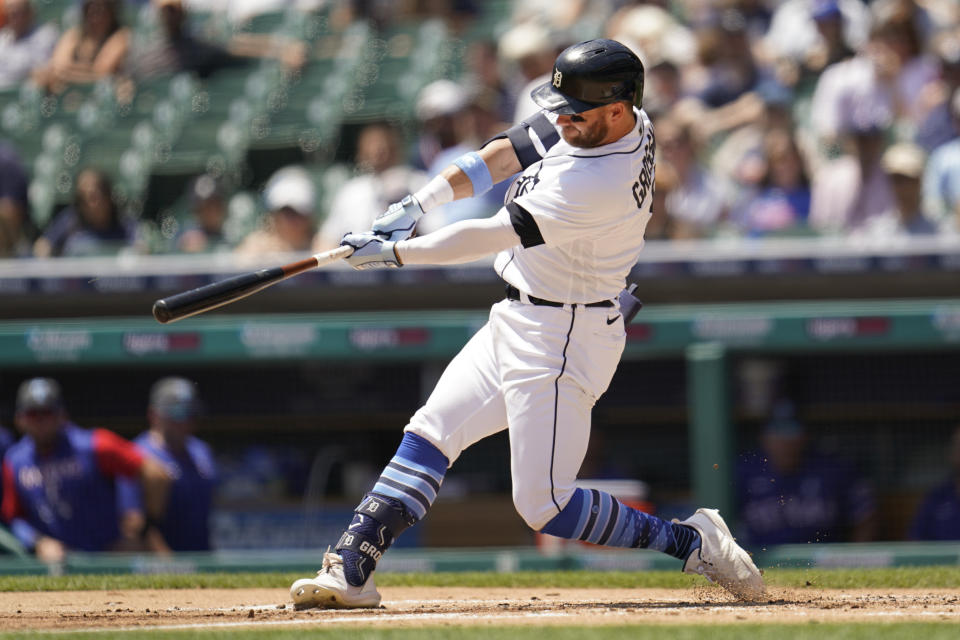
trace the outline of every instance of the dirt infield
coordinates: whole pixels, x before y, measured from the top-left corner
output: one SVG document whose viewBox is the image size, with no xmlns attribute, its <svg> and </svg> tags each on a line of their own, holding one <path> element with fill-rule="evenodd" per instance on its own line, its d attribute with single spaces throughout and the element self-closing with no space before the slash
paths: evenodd
<svg viewBox="0 0 960 640">
<path fill-rule="evenodd" d="M 691 590 L 631 589 L 560 589 L 538 588 L 507 589 L 383 587 L 384 602 L 380 609 L 353 611 L 320 610 L 294 611 L 284 589 L 245 589 L 149 590 L 1 593 L 0 598 L 0 631 L 55 629 L 187 628 L 242 626 L 331 625 L 412 627 L 440 624 L 444 625 L 603 624 L 757 622 L 839 622 L 897 620 L 960 621 L 960 594 L 955 590 L 860 590 L 772 589 L 768 601 L 757 604 L 737 603 L 714 587 Z"/>
</svg>

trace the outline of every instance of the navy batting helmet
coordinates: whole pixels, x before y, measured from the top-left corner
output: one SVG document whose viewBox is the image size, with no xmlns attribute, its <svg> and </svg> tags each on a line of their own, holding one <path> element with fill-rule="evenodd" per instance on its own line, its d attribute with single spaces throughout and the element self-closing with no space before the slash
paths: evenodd
<svg viewBox="0 0 960 640">
<path fill-rule="evenodd" d="M 576 44 L 564 50 L 558 57 L 555 63 L 551 80 L 536 88 L 531 93 L 532 99 L 543 108 L 559 114 L 575 114 L 607 104 L 623 100 L 631 102 L 637 106 L 641 106 L 644 78 L 644 67 L 638 56 L 621 43 L 608 39 L 595 39 Z"/>
</svg>

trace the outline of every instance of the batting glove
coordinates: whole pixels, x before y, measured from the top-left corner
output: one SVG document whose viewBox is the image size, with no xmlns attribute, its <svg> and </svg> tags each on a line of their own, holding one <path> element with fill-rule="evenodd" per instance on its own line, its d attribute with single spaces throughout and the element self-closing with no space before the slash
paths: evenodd
<svg viewBox="0 0 960 640">
<path fill-rule="evenodd" d="M 360 270 L 382 268 L 398 268 L 402 265 L 394 249 L 395 242 L 387 240 L 373 232 L 366 232 L 362 233 L 348 233 L 341 239 L 341 246 L 351 246 L 355 251 L 344 259 L 354 268 Z"/>
<path fill-rule="evenodd" d="M 394 242 L 413 237 L 416 223 L 423 216 L 424 212 L 419 203 L 412 195 L 408 195 L 399 202 L 391 204 L 386 211 L 375 220 L 372 226 L 372 231 L 386 240 Z"/>
</svg>

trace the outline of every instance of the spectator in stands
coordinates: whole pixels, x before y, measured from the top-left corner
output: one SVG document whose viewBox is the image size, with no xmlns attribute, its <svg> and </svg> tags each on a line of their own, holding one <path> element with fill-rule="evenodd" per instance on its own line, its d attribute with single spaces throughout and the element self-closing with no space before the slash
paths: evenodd
<svg viewBox="0 0 960 640">
<path fill-rule="evenodd" d="M 960 129 L 955 122 L 951 113 L 951 99 L 960 87 L 960 25 L 937 39 L 935 46 L 940 71 L 938 80 L 931 84 L 923 97 L 928 109 L 919 124 L 915 136 L 915 142 L 923 147 L 928 153 L 951 140 L 960 133 Z"/>
<path fill-rule="evenodd" d="M 133 243 L 134 226 L 126 218 L 113 198 L 111 181 L 107 175 L 99 170 L 88 168 L 77 174 L 74 204 L 57 214 L 34 246 L 34 254 L 38 257 L 109 255 L 116 254 Z"/>
<path fill-rule="evenodd" d="M 227 206 L 222 188 L 214 177 L 205 173 L 193 181 L 188 195 L 191 215 L 176 238 L 176 250 L 188 253 L 211 252 L 230 249 L 224 235 L 224 226 L 227 216 Z"/>
<path fill-rule="evenodd" d="M 508 83 L 514 96 L 514 111 L 512 115 L 512 122 L 518 122 L 540 111 L 540 107 L 534 103 L 530 97 L 531 90 L 543 82 L 552 71 L 557 52 L 547 28 L 537 21 L 529 20 L 515 25 L 503 34 L 498 41 L 498 57 L 513 74 L 509 77 Z"/>
<path fill-rule="evenodd" d="M 503 130 L 513 122 L 515 112 L 517 96 L 505 81 L 498 58 L 498 46 L 494 40 L 480 39 L 469 44 L 466 57 L 467 70 L 461 84 L 465 86 L 473 86 L 477 88 L 477 92 L 487 97 L 493 105 L 492 109 Z"/>
<path fill-rule="evenodd" d="M 717 224 L 725 215 L 725 206 L 720 187 L 713 175 L 700 165 L 698 158 L 698 150 L 689 124 L 674 117 L 664 117 L 655 124 L 658 163 L 668 162 L 677 176 L 676 186 L 665 198 L 663 215 L 669 217 L 674 239 L 700 238 L 709 236 Z"/>
<path fill-rule="evenodd" d="M 216 469 L 210 447 L 194 435 L 200 408 L 200 400 L 194 383 L 182 377 L 169 377 L 158 380 L 151 388 L 147 413 L 149 429 L 133 440 L 139 447 L 164 465 L 172 479 L 165 511 L 158 521 L 150 523 L 156 526 L 169 549 L 175 551 L 204 551 L 210 549 L 209 521 L 213 492 L 216 481 Z M 118 481 L 118 494 L 120 509 L 126 524 L 132 530 L 142 530 L 146 524 L 142 486 L 129 478 Z"/>
<path fill-rule="evenodd" d="M 34 20 L 34 11 L 30 0 L 7 0 L 5 6 L 7 17 L 7 23 L 0 31 L 0 58 L 3 62 L 0 66 L 0 89 L 10 89 L 15 88 L 30 77 L 32 73 L 47 64 L 55 47 L 58 35 L 57 29 L 51 24 L 37 25 Z"/>
<path fill-rule="evenodd" d="M 224 45 L 209 42 L 196 38 L 188 29 L 189 17 L 187 8 L 181 0 L 151 0 L 159 13 L 162 30 L 157 36 L 133 50 L 129 67 L 130 74 L 137 79 L 189 71 L 205 77 L 222 68 L 244 64 L 247 58 L 258 57 L 271 57 L 279 59 L 290 69 L 299 69 L 306 61 L 306 47 L 302 42 L 270 34 L 238 34 Z"/>
<path fill-rule="evenodd" d="M 910 538 L 914 540 L 960 540 L 960 426 L 953 432 L 948 451 L 949 475 L 945 481 L 927 493 L 917 511 L 910 530 Z"/>
<path fill-rule="evenodd" d="M 785 0 L 775 9 L 770 27 L 761 42 L 763 57 L 767 63 L 775 67 L 777 79 L 788 86 L 808 79 L 815 79 L 828 66 L 850 59 L 867 40 L 871 18 L 869 10 L 862 0 Z"/>
<path fill-rule="evenodd" d="M 936 81 L 939 69 L 934 61 L 923 55 L 922 38 L 918 29 L 915 4 L 909 0 L 891 0 L 873 3 L 874 22 L 868 43 L 855 57 L 828 67 L 818 81 L 811 104 L 810 121 L 818 138 L 829 145 L 849 127 L 851 119 L 883 120 L 912 129 L 918 125 L 926 110 L 921 98 L 927 86 Z"/>
<path fill-rule="evenodd" d="M 955 133 L 952 140 L 938 147 L 932 152 L 923 177 L 923 202 L 926 216 L 949 232 L 960 233 L 960 87 L 954 91 L 950 104 Z"/>
<path fill-rule="evenodd" d="M 70 84 L 88 84 L 117 73 L 125 61 L 130 41 L 130 30 L 121 24 L 121 8 L 117 0 L 84 0 L 81 6 L 81 25 L 68 29 L 59 39 L 49 64 L 34 75 L 37 83 L 53 92 L 60 92 Z"/>
<path fill-rule="evenodd" d="M 809 221 L 812 228 L 821 233 L 830 234 L 844 234 L 863 226 L 867 221 L 895 207 L 889 179 L 881 164 L 885 141 L 884 125 L 877 120 L 852 121 L 841 138 L 843 154 L 837 158 L 823 163 L 815 173 L 812 184 L 811 204 Z"/>
<path fill-rule="evenodd" d="M 708 120 L 697 119 L 698 135 L 708 138 L 720 131 L 730 131 L 727 135 L 717 137 L 720 141 L 710 155 L 709 164 L 710 171 L 725 185 L 724 190 L 737 192 L 744 184 L 747 188 L 755 186 L 762 178 L 765 167 L 767 135 L 776 130 L 786 131 L 796 145 L 796 135 L 791 134 L 796 128 L 792 113 L 793 91 L 775 82 L 763 82 L 757 90 L 746 95 L 734 103 L 713 112 L 713 117 Z M 728 115 L 717 117 L 718 112 L 724 112 Z"/>
<path fill-rule="evenodd" d="M 697 79 L 697 84 L 690 89 L 707 108 L 717 108 L 731 103 L 744 94 L 756 88 L 763 78 L 763 73 L 753 56 L 747 31 L 747 23 L 744 14 L 735 8 L 720 11 L 699 27 L 695 33 L 698 45 L 700 72 L 689 77 Z"/>
<path fill-rule="evenodd" d="M 277 171 L 269 179 L 264 188 L 264 200 L 268 209 L 262 228 L 250 233 L 235 250 L 237 254 L 249 257 L 257 257 L 266 253 L 304 251 L 310 249 L 314 233 L 314 219 L 316 204 L 316 191 L 312 176 L 301 166 L 288 166 Z"/>
<path fill-rule="evenodd" d="M 885 242 L 911 236 L 928 236 L 937 233 L 937 226 L 924 215 L 921 204 L 921 181 L 926 161 L 926 154 L 919 146 L 906 142 L 893 145 L 885 151 L 882 160 L 882 165 L 891 186 L 893 197 L 893 207 L 879 215 L 866 221 L 863 229 L 856 235 L 863 240 Z"/>
<path fill-rule="evenodd" d="M 6 144 L 0 142 L 0 258 L 28 257 L 31 253 L 31 242 L 33 234 L 33 226 L 29 216 L 29 204 L 27 195 L 28 183 L 27 174 L 14 149 Z"/>
<path fill-rule="evenodd" d="M 161 31 L 151 41 L 140 43 L 133 48 L 128 71 L 134 78 L 139 79 L 161 75 L 169 75 L 183 71 L 191 71 L 205 77 L 221 68 L 235 65 L 240 62 L 223 47 L 194 38 L 187 27 L 188 21 L 187 10 L 181 0 L 151 0 L 160 17 Z"/>
<path fill-rule="evenodd" d="M 423 88 L 417 98 L 416 115 L 421 125 L 421 135 L 416 149 L 429 177 L 435 176 L 459 156 L 474 149 L 472 122 L 467 116 L 470 106 L 470 96 L 465 88 L 453 81 L 443 79 L 432 82 Z M 484 197 L 464 199 L 448 203 L 437 208 L 435 216 L 425 216 L 418 225 L 418 233 L 425 234 L 456 221 L 489 216 L 502 204 L 502 190 L 499 196 L 488 193 Z"/>
<path fill-rule="evenodd" d="M 401 133 L 395 125 L 384 123 L 375 123 L 364 127 L 359 133 L 355 158 L 355 169 L 358 175 L 344 183 L 334 195 L 330 206 L 330 210 L 314 242 L 314 250 L 321 251 L 336 247 L 345 233 L 361 229 L 366 230 L 370 228 L 375 218 L 386 210 L 391 203 L 397 202 L 406 195 L 415 192 L 427 183 L 427 177 L 425 173 L 401 164 L 402 156 L 402 146 Z"/>
<path fill-rule="evenodd" d="M 755 188 L 749 190 L 750 195 L 731 210 L 731 221 L 744 236 L 759 236 L 795 232 L 806 228 L 806 222 L 810 208 L 810 185 L 802 156 L 794 138 L 788 129 L 777 128 L 768 132 L 764 139 L 762 157 L 756 159 L 762 168 L 761 176 Z"/>
<path fill-rule="evenodd" d="M 614 13 L 608 20 L 605 28 L 606 36 L 629 46 L 643 61 L 649 82 L 651 73 L 659 64 L 665 64 L 674 69 L 686 68 L 696 60 L 697 44 L 693 32 L 665 8 L 651 3 L 634 3 L 625 6 Z M 661 99 L 660 91 L 644 91 L 644 108 L 649 114 L 648 98 L 657 101 Z"/>
<path fill-rule="evenodd" d="M 143 489 L 146 508 L 151 517 L 158 518 L 164 511 L 170 479 L 162 464 L 141 452 L 135 445 L 104 429 L 83 429 L 70 421 L 65 411 L 58 382 L 48 378 L 33 378 L 22 383 L 17 393 L 15 421 L 24 436 L 6 452 L 3 464 L 3 485 L 2 516 L 20 541 L 44 562 L 61 562 L 69 550 L 88 551 L 106 551 L 123 544 L 116 506 L 116 481 L 118 477 L 138 478 Z"/>
<path fill-rule="evenodd" d="M 871 485 L 857 474 L 851 464 L 837 457 L 816 451 L 810 444 L 804 427 L 795 416 L 792 404 L 781 401 L 775 404 L 771 418 L 763 430 L 760 450 L 746 453 L 740 457 L 737 472 L 738 499 L 741 529 L 738 539 L 758 549 L 777 544 L 852 541 L 861 542 L 873 539 L 876 527 L 875 497 Z"/>
</svg>

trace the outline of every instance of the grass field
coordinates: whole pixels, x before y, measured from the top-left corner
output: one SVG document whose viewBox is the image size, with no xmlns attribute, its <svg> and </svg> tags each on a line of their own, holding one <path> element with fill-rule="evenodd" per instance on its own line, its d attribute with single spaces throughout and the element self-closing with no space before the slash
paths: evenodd
<svg viewBox="0 0 960 640">
<path fill-rule="evenodd" d="M 541 572 L 530 571 L 511 573 L 473 572 L 431 573 L 385 573 L 376 577 L 379 586 L 466 587 L 660 588 L 667 589 L 689 588 L 701 583 L 702 579 L 675 571 L 618 572 L 578 571 Z M 52 576 L 0 576 L 0 592 L 130 589 L 236 588 L 273 588 L 290 584 L 304 573 L 259 573 L 153 574 L 107 574 Z M 838 589 L 895 588 L 929 588 L 960 589 L 960 567 L 933 566 L 868 569 L 782 569 L 766 570 L 764 578 L 768 585 L 781 587 Z"/>
<path fill-rule="evenodd" d="M 281 573 L 170 575 L 86 575 L 51 577 L 0 576 L 0 639 L 38 637 L 155 640 L 192 638 L 242 640 L 324 638 L 384 640 L 496 639 L 615 640 L 622 638 L 668 638 L 672 640 L 751 639 L 952 640 L 960 637 L 960 567 L 908 567 L 885 569 L 773 569 L 766 572 L 770 601 L 757 604 L 738 603 L 701 579 L 676 572 L 564 572 L 385 574 L 377 577 L 385 607 L 372 611 L 295 611 L 285 605 L 287 585 L 300 575 Z"/>
</svg>

